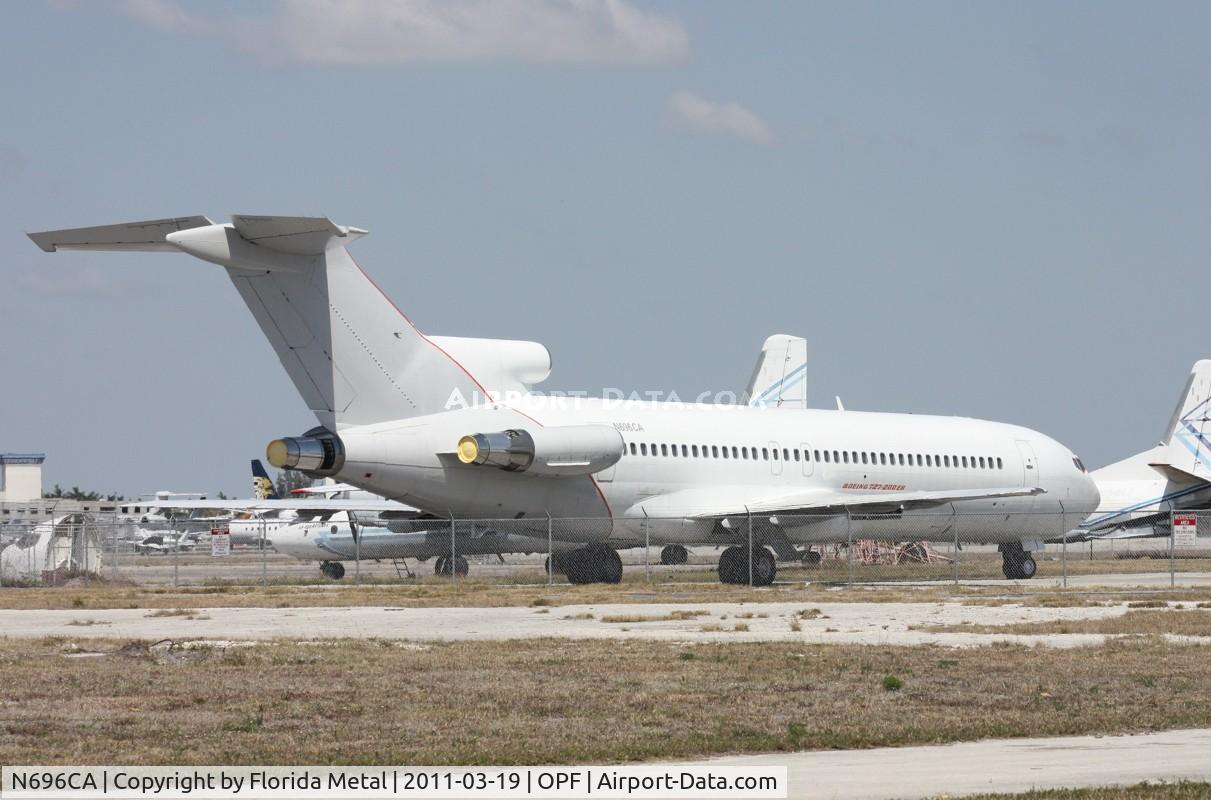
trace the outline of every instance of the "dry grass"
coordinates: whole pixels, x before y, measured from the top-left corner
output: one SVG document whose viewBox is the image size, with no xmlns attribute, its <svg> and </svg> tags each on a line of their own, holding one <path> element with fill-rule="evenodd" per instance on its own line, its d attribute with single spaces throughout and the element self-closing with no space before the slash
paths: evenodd
<svg viewBox="0 0 1211 800">
<path fill-rule="evenodd" d="M 966 795 L 964 800 L 1205 800 L 1211 796 L 1211 783 L 1197 782 L 1182 782 L 1170 784 L 1145 783 L 1129 787 L 1111 787 L 1084 789 L 1071 789 L 1037 790 L 1024 793 Z"/>
<path fill-rule="evenodd" d="M 1211 604 L 1211 588 L 1135 591 L 1060 590 L 1037 585 L 955 586 L 948 584 L 835 587 L 824 584 L 788 584 L 753 590 L 714 583 L 625 583 L 620 586 L 590 585 L 522 586 L 472 580 L 449 584 L 310 585 L 147 587 L 111 583 L 49 588 L 10 588 L 0 592 L 0 609 L 63 609 L 241 607 L 387 606 L 392 607 L 488 607 L 511 606 L 555 607 L 564 605 L 612 603 L 799 602 L 958 602 L 987 605 L 1021 604 L 1054 607 L 1097 605 L 1145 597 L 1153 600 Z"/>
<path fill-rule="evenodd" d="M 692 620 L 701 616 L 707 616 L 711 613 L 706 610 L 700 609 L 698 610 L 675 610 L 667 614 L 659 615 L 608 615 L 602 616 L 600 621 L 604 623 L 633 623 L 679 621 Z M 585 618 L 578 614 L 576 618 Z M 587 618 L 593 618 L 590 613 Z"/>
<path fill-rule="evenodd" d="M 990 633 L 1032 635 L 1065 634 L 1148 635 L 1168 634 L 1198 637 L 1211 637 L 1211 611 L 1194 609 L 1178 609 L 1160 610 L 1149 608 L 1145 610 L 1130 610 L 1122 615 L 1099 619 L 1063 620 L 1043 622 L 988 625 L 969 624 L 913 626 L 913 629 L 932 632 Z"/>
<path fill-rule="evenodd" d="M 1206 648 L 1147 639 L 1116 642 L 1095 649 L 1057 650 L 997 646 L 939 654 L 936 649 L 753 643 L 683 645 L 634 641 L 454 643 L 419 647 L 404 643 L 343 641 L 324 646 L 282 642 L 235 648 L 181 648 L 81 639 L 82 647 L 110 653 L 98 658 L 64 658 L 67 640 L 0 641 L 0 763 L 300 763 L 563 763 L 694 757 L 717 753 L 907 745 L 1004 737 L 1113 733 L 1211 725 L 1211 661 Z M 904 683 L 897 692 L 880 690 L 888 674 Z"/>
</svg>

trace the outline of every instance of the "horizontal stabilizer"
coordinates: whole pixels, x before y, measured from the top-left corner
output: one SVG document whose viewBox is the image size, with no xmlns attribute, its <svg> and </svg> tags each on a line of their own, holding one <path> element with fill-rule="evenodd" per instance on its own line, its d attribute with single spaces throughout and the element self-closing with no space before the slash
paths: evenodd
<svg viewBox="0 0 1211 800">
<path fill-rule="evenodd" d="M 334 246 L 344 245 L 368 232 L 362 229 L 336 224 L 326 217 L 300 217 L 232 215 L 232 225 L 242 238 L 250 243 L 276 251 L 296 255 L 319 255 Z"/>
<path fill-rule="evenodd" d="M 213 225 L 212 221 L 204 216 L 190 216 L 155 220 L 139 221 L 109 225 L 38 232 L 27 234 L 45 252 L 54 252 L 60 249 L 127 251 L 177 251 L 176 247 L 165 239 L 168 234 L 184 230 Z"/>
</svg>

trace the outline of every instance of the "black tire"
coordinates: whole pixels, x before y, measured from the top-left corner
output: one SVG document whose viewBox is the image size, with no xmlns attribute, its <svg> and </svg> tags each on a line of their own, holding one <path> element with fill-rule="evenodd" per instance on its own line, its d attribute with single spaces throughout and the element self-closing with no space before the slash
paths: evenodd
<svg viewBox="0 0 1211 800">
<path fill-rule="evenodd" d="M 449 574 L 448 561 L 448 556 L 439 556 L 435 559 L 434 566 L 434 574 L 440 576 L 444 576 Z"/>
<path fill-rule="evenodd" d="M 776 560 L 772 553 L 766 548 L 754 549 L 752 567 L 752 580 L 754 586 L 769 586 L 775 581 L 777 571 Z M 747 583 L 747 574 L 745 578 Z"/>
<path fill-rule="evenodd" d="M 469 573 L 469 564 L 465 557 L 461 556 L 457 556 L 454 563 L 455 575 L 459 577 L 466 577 Z"/>
<path fill-rule="evenodd" d="M 802 557 L 803 563 L 810 566 L 818 566 L 822 560 L 822 555 L 818 550 L 810 549 L 805 551 Z"/>
<path fill-rule="evenodd" d="M 725 584 L 739 585 L 748 583 L 748 565 L 743 548 L 733 546 L 725 549 L 720 556 L 717 571 L 721 582 Z"/>
<path fill-rule="evenodd" d="M 338 562 L 329 562 L 330 566 L 331 576 L 334 580 L 339 580 L 343 578 L 345 574 L 345 569 L 342 563 Z"/>
<path fill-rule="evenodd" d="M 1037 572 L 1037 564 L 1030 554 L 1026 553 L 1021 560 L 1018 569 L 1020 579 L 1032 579 Z"/>
<path fill-rule="evenodd" d="M 661 551 L 660 561 L 662 565 L 674 566 L 688 563 L 688 550 L 682 545 L 673 544 L 664 547 Z"/>
</svg>

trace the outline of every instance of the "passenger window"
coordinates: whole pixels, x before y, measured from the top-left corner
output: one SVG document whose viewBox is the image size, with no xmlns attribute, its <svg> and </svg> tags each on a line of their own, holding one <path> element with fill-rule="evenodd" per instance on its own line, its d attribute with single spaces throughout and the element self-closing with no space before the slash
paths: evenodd
<svg viewBox="0 0 1211 800">
<path fill-rule="evenodd" d="M 826 450 L 824 452 L 823 450 L 824 462 L 827 463 L 831 463 L 830 456 L 830 452 Z"/>
<path fill-rule="evenodd" d="M 962 467 L 964 468 L 968 468 L 968 459 L 966 456 L 962 457 Z"/>
<path fill-rule="evenodd" d="M 996 459 L 997 469 L 1003 469 L 1003 460 L 999 457 Z M 1076 459 L 1078 465 L 1082 472 L 1085 471 L 1083 463 L 1080 463 L 1080 459 Z"/>
<path fill-rule="evenodd" d="M 729 458 L 728 448 L 725 445 L 722 449 L 722 457 L 725 459 Z"/>
<path fill-rule="evenodd" d="M 682 457 L 688 457 L 689 454 L 687 445 L 681 444 L 681 453 Z"/>
<path fill-rule="evenodd" d="M 661 455 L 667 457 L 668 455 L 668 449 L 666 444 L 661 444 L 660 447 L 661 451 Z"/>
<path fill-rule="evenodd" d="M 629 446 L 630 451 L 631 455 L 635 455 L 637 453 L 637 449 L 636 445 L 633 441 Z"/>
<path fill-rule="evenodd" d="M 793 453 L 794 459 L 796 462 L 800 461 L 800 450 L 796 449 L 792 451 Z"/>
<path fill-rule="evenodd" d="M 641 443 L 640 448 L 642 455 L 647 455 L 647 444 L 645 443 Z"/>
<path fill-rule="evenodd" d="M 711 446 L 711 453 L 713 458 L 718 458 L 719 456 L 718 450 L 718 446 Z"/>
<path fill-rule="evenodd" d="M 840 460 L 838 451 L 832 451 L 832 456 L 834 464 L 835 463 L 840 463 Z"/>
<path fill-rule="evenodd" d="M 867 453 L 862 451 L 861 456 L 861 460 L 863 464 L 866 464 L 868 460 L 867 457 Z"/>
<path fill-rule="evenodd" d="M 849 462 L 849 452 L 847 451 L 843 451 L 842 454 L 844 463 L 848 464 Z"/>
<path fill-rule="evenodd" d="M 950 467 L 950 459 L 949 455 L 943 456 L 944 460 L 944 466 L 946 467 Z"/>
<path fill-rule="evenodd" d="M 774 448 L 772 452 L 773 454 L 773 460 L 778 461 L 779 459 L 779 453 L 778 449 Z"/>
<path fill-rule="evenodd" d="M 898 460 L 898 464 L 901 466 L 905 466 L 905 462 L 904 455 L 902 454 L 898 454 L 897 456 Z"/>
<path fill-rule="evenodd" d="M 813 454 L 814 460 L 815 462 L 819 463 L 821 459 L 821 451 L 815 450 Z"/>
<path fill-rule="evenodd" d="M 748 450 L 747 446 L 741 448 L 741 450 L 742 458 L 746 460 L 748 459 Z"/>
<path fill-rule="evenodd" d="M 979 461 L 980 468 L 985 468 L 985 458 L 980 456 Z"/>
<path fill-rule="evenodd" d="M 925 457 L 926 466 L 929 467 L 933 466 L 931 456 L 927 454 Z"/>
<path fill-rule="evenodd" d="M 692 448 L 692 453 L 695 458 L 699 457 L 699 450 L 698 445 L 693 445 Z"/>
<path fill-rule="evenodd" d="M 768 448 L 762 448 L 762 459 L 768 461 L 769 459 L 769 455 Z"/>
<path fill-rule="evenodd" d="M 783 461 L 789 461 L 790 459 L 789 450 L 786 448 L 782 448 Z"/>
<path fill-rule="evenodd" d="M 886 453 L 880 453 L 880 464 L 885 466 L 887 462 Z"/>
<path fill-rule="evenodd" d="M 733 459 L 737 459 L 739 457 L 738 452 L 738 448 L 734 446 L 732 448 L 732 455 Z"/>
</svg>

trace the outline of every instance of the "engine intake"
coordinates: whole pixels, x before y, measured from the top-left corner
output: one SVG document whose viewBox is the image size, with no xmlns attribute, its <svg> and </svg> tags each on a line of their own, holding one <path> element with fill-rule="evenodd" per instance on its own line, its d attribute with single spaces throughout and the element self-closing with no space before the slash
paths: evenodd
<svg viewBox="0 0 1211 800">
<path fill-rule="evenodd" d="M 310 430 L 300 437 L 286 437 L 269 442 L 266 451 L 266 457 L 271 464 L 280 469 L 295 469 L 311 475 L 326 477 L 332 476 L 339 472 L 345 461 L 345 448 L 338 436 L 325 428 L 320 427 Z"/>
<path fill-rule="evenodd" d="M 592 474 L 610 468 L 622 457 L 624 444 L 621 435 L 612 426 L 598 425 L 541 427 L 533 430 L 512 429 L 499 432 L 470 434 L 461 438 L 455 451 L 462 464 L 492 466 L 507 471 L 551 476 Z"/>
</svg>

